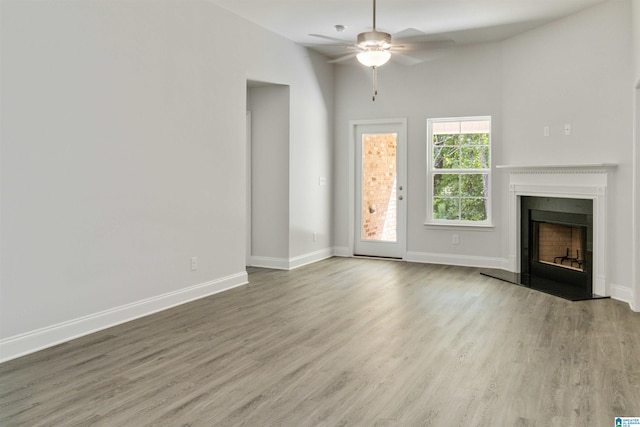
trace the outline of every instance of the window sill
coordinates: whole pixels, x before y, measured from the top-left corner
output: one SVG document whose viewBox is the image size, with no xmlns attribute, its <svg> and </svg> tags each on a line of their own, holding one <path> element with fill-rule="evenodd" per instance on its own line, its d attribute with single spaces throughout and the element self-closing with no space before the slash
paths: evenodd
<svg viewBox="0 0 640 427">
<path fill-rule="evenodd" d="M 430 227 L 445 229 L 476 229 L 480 231 L 491 231 L 496 227 L 491 223 L 482 223 L 478 224 L 468 223 L 453 223 L 433 222 L 428 221 L 424 223 L 425 226 Z"/>
</svg>

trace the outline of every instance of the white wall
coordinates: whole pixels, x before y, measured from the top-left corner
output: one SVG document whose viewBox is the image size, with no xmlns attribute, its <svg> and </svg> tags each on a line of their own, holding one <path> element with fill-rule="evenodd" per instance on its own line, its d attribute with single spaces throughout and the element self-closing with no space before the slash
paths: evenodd
<svg viewBox="0 0 640 427">
<path fill-rule="evenodd" d="M 635 293 L 634 298 L 634 309 L 640 312 L 640 0 L 632 0 L 632 29 L 633 51 L 634 66 L 635 100 L 634 127 L 635 134 L 634 153 L 634 181 L 635 189 L 634 193 L 635 199 L 634 210 L 635 238 L 635 260 L 634 265 L 635 269 L 634 274 Z"/>
<path fill-rule="evenodd" d="M 618 167 L 607 195 L 609 203 L 608 272 L 608 280 L 614 297 L 630 301 L 632 286 L 632 184 L 633 176 L 632 153 L 632 62 L 631 49 L 630 1 L 610 1 L 567 18 L 511 39 L 504 43 L 503 60 L 503 161 L 508 164 L 541 164 L 618 163 Z M 565 123 L 571 123 L 571 136 L 565 136 L 562 129 Z M 547 124 L 550 128 L 550 137 L 543 137 L 543 128 Z"/>
<path fill-rule="evenodd" d="M 290 100 L 289 87 L 280 84 L 248 88 L 248 108 L 251 112 L 252 122 L 252 175 L 251 252 L 252 256 L 285 259 L 289 259 L 289 132 Z"/>
<path fill-rule="evenodd" d="M 291 110 L 316 132 L 310 140 L 294 124 L 290 142 L 295 155 L 331 151 L 330 131 L 332 68 L 319 56 L 206 2 L 100 2 L 66 1 L 34 2 L 2 1 L 2 58 L 1 211 L 0 359 L 6 359 L 175 304 L 245 282 L 245 159 L 246 80 L 274 81 L 291 87 Z M 309 202 L 319 207 L 313 220 L 296 219 L 296 227 L 325 227 L 319 231 L 328 235 L 331 209 L 311 181 L 299 184 L 309 199 L 291 201 L 295 206 Z M 332 168 L 327 157 L 317 156 L 315 168 L 326 171 Z M 198 271 L 190 271 L 190 257 L 198 256 Z"/>
<path fill-rule="evenodd" d="M 426 119 L 434 117 L 489 115 L 493 117 L 493 164 L 500 163 L 502 139 L 500 130 L 502 121 L 501 66 L 501 50 L 499 45 L 489 44 L 453 49 L 449 54 L 415 66 L 404 66 L 391 63 L 379 69 L 379 95 L 374 103 L 371 98 L 371 80 L 370 71 L 358 65 L 341 65 L 336 68 L 335 187 L 335 215 L 334 236 L 335 246 L 341 251 L 348 251 L 349 202 L 348 192 L 349 172 L 348 158 L 349 134 L 349 120 L 406 117 L 408 121 L 408 177 L 406 198 L 408 214 L 407 229 L 407 259 L 422 261 L 501 266 L 500 234 L 506 232 L 499 209 L 495 210 L 494 221 L 497 227 L 484 229 L 452 228 L 424 225 L 426 217 Z M 500 177 L 496 175 L 492 188 L 496 194 L 495 203 L 500 204 Z M 451 233 L 460 234 L 460 245 L 451 245 Z"/>
<path fill-rule="evenodd" d="M 334 66 L 328 63 L 326 58 L 319 55 L 314 55 L 310 58 L 314 73 L 302 73 L 297 84 L 292 87 L 292 96 L 298 107 L 291 109 L 291 138 L 293 142 L 290 148 L 290 266 L 297 266 L 332 255 L 332 227 L 333 195 L 332 191 L 333 159 Z"/>
<path fill-rule="evenodd" d="M 634 68 L 634 82 L 640 83 L 640 0 L 631 0 L 632 36 L 633 50 Z"/>
<path fill-rule="evenodd" d="M 633 234 L 635 243 L 634 250 L 633 280 L 634 292 L 632 306 L 635 311 L 640 311 L 640 86 L 636 86 L 635 90 L 634 133 L 635 131 L 634 152 L 634 209 L 633 213 L 634 217 L 634 232 Z"/>
<path fill-rule="evenodd" d="M 242 35 L 243 40 L 250 41 L 253 57 L 257 59 L 250 64 L 246 76 L 248 80 L 290 85 L 290 97 L 289 198 L 289 258 L 279 265 L 271 265 L 280 268 L 292 268 L 327 257 L 332 255 L 332 226 L 333 196 L 331 187 L 333 139 L 334 76 L 333 65 L 328 63 L 327 58 L 297 46 L 298 54 L 291 56 L 292 43 L 283 43 L 280 38 L 256 27 Z M 319 185 L 319 177 L 326 178 L 326 184 Z M 263 67 L 262 63 L 269 63 L 271 67 Z M 315 231 L 316 241 L 312 240 Z"/>
</svg>

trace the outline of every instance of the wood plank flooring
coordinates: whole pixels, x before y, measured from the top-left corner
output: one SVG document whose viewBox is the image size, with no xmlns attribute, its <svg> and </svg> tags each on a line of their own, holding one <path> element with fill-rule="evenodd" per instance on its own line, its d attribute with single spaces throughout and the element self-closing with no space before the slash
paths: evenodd
<svg viewBox="0 0 640 427">
<path fill-rule="evenodd" d="M 288 272 L 250 268 L 250 284 L 85 337 L 0 365 L 0 426 L 147 426 L 248 426 L 613 426 L 614 416 L 640 416 L 640 314 L 632 312 L 626 304 L 609 299 L 572 302 L 480 275 L 478 269 L 375 260 L 334 258 Z"/>
</svg>

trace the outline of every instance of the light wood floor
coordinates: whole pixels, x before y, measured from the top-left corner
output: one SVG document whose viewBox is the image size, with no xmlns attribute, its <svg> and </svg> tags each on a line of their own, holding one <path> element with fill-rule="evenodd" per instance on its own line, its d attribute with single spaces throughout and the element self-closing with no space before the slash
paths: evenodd
<svg viewBox="0 0 640 427">
<path fill-rule="evenodd" d="M 610 300 L 571 302 L 479 275 L 478 269 L 371 260 L 334 258 L 289 272 L 251 268 L 250 285 L 209 297 L 0 365 L 0 426 L 72 425 L 125 426 L 161 425 L 334 426 L 613 426 L 614 416 L 640 416 L 640 314 L 632 312 L 626 304 Z"/>
</svg>

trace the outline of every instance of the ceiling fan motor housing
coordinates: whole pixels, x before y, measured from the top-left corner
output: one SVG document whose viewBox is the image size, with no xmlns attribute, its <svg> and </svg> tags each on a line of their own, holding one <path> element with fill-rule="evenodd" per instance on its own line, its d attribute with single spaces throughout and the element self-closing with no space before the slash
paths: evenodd
<svg viewBox="0 0 640 427">
<path fill-rule="evenodd" d="M 377 31 L 373 31 L 365 32 L 358 34 L 357 39 L 357 44 L 359 48 L 365 49 L 376 48 L 385 49 L 389 49 L 391 46 L 391 36 L 389 33 Z"/>
</svg>

